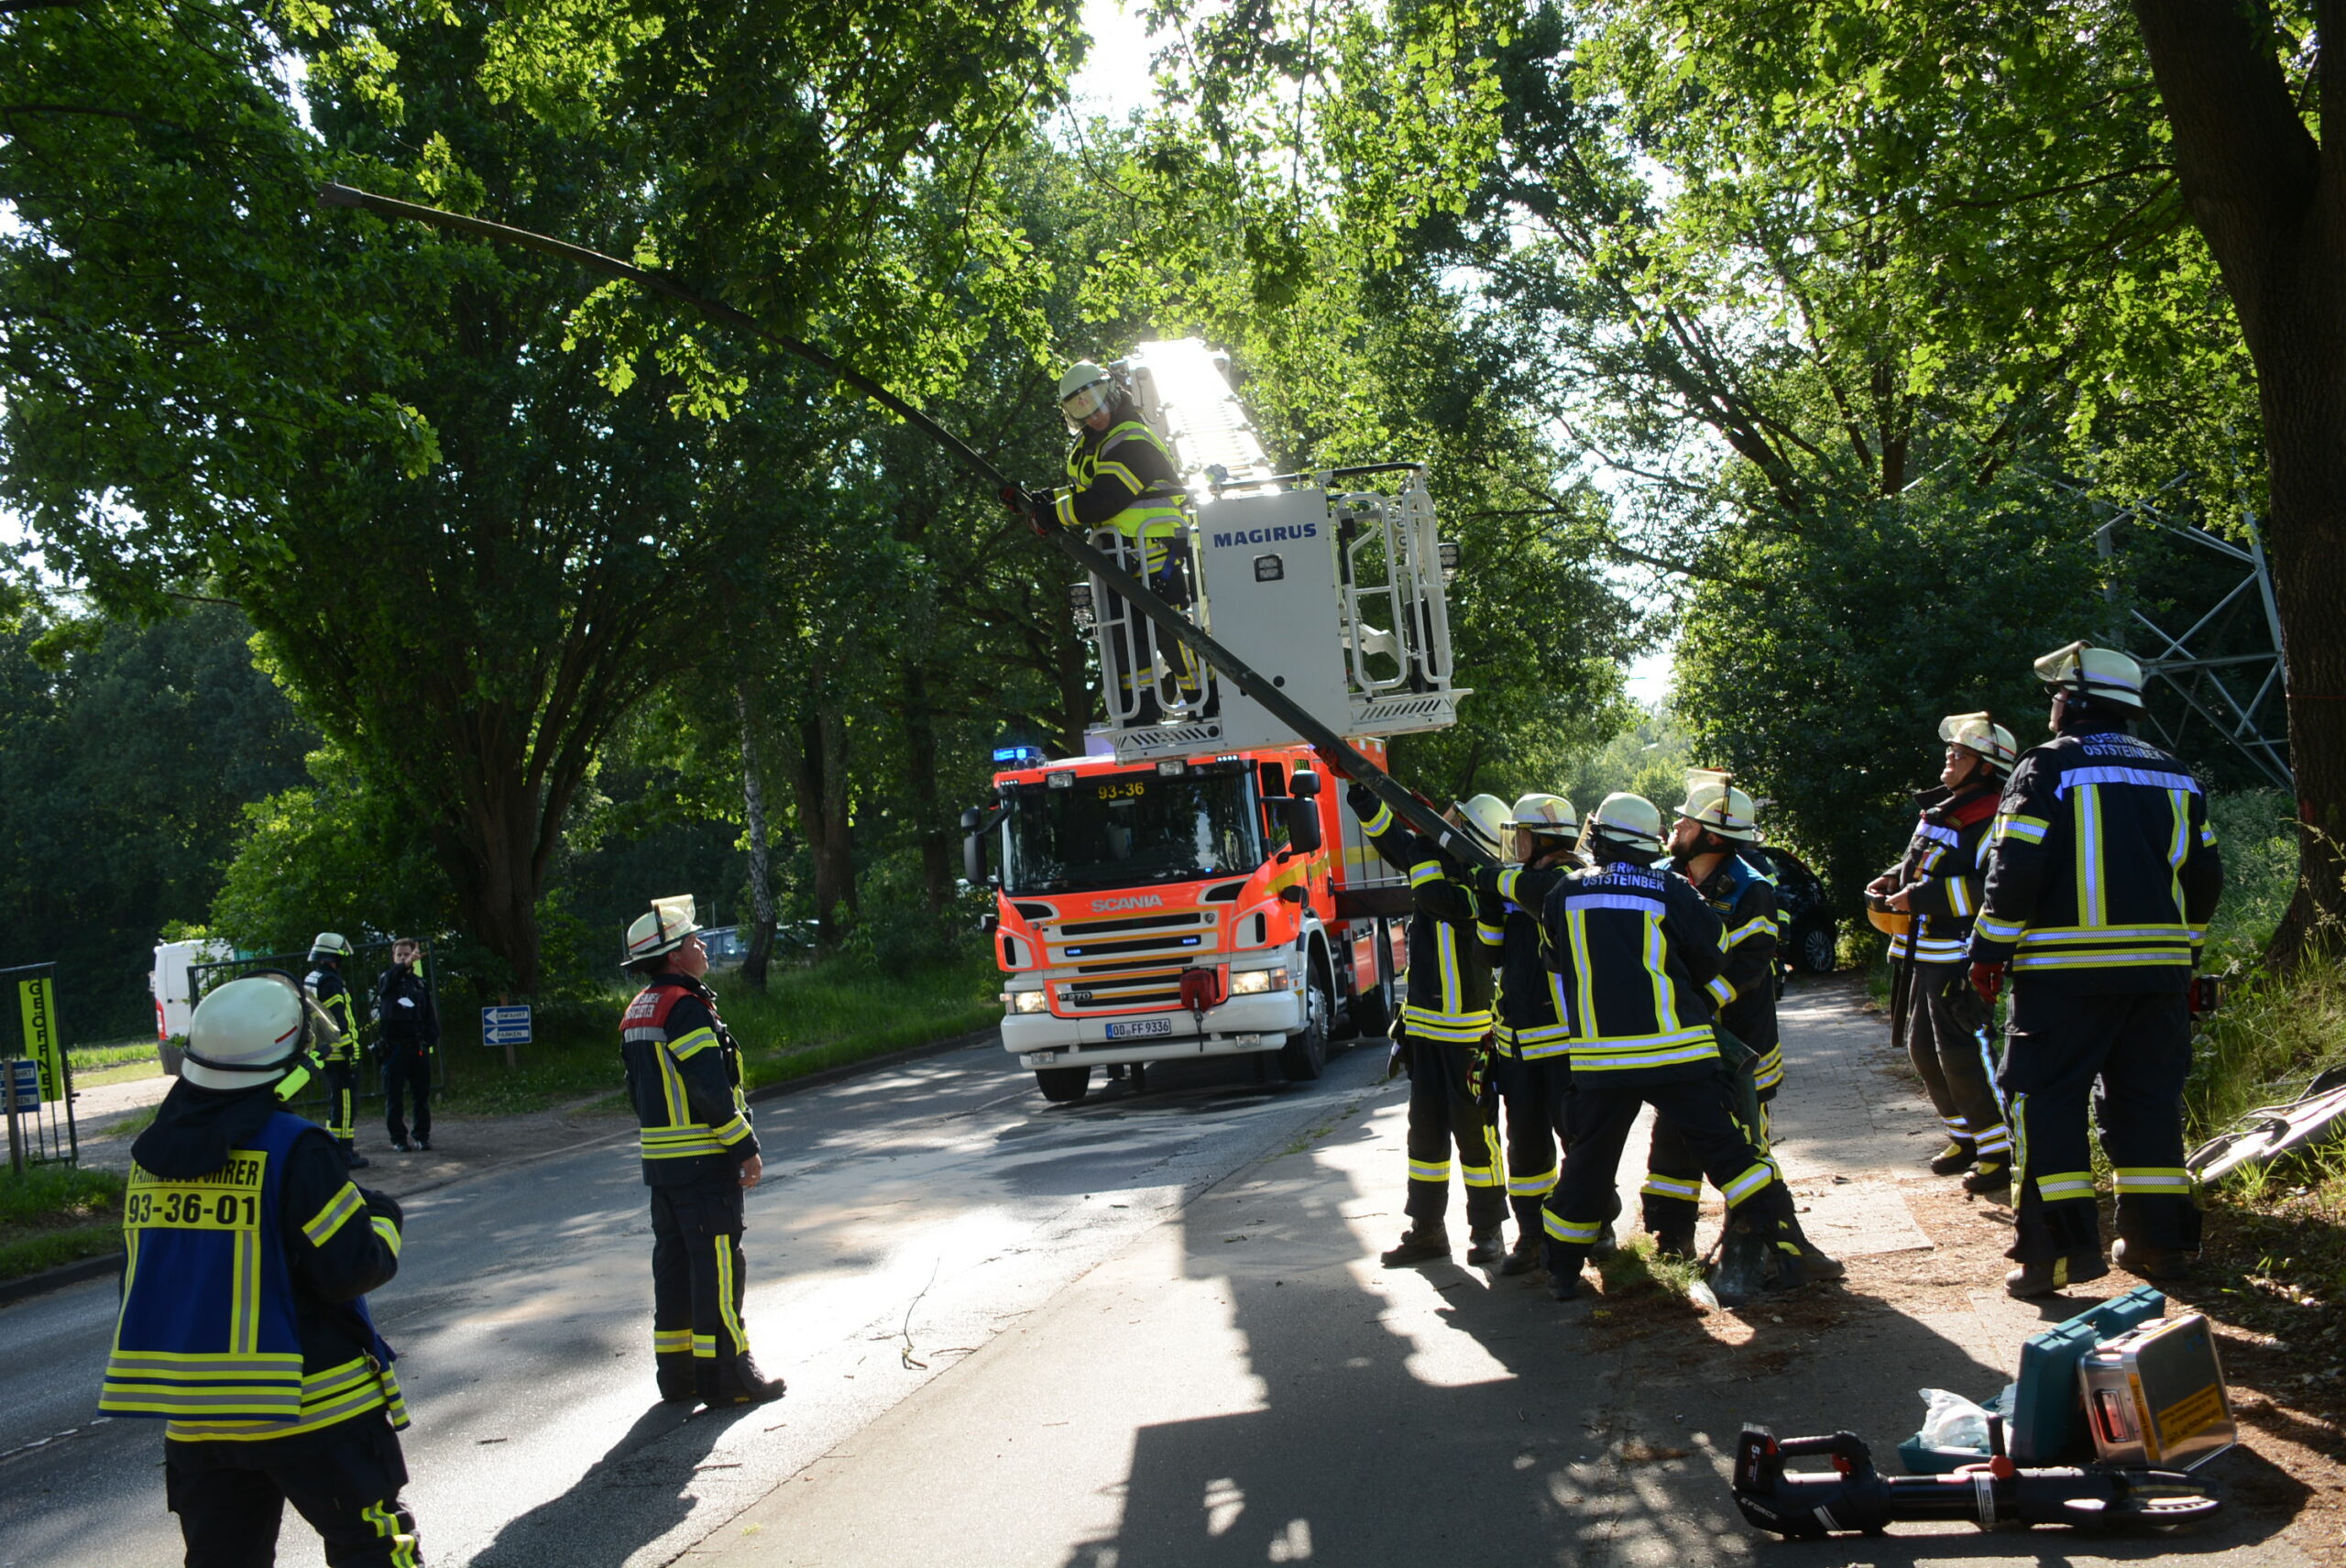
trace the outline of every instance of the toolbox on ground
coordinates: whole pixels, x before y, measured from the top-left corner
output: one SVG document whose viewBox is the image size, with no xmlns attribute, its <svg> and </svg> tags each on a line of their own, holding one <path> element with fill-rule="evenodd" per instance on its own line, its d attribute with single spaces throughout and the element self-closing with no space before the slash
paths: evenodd
<svg viewBox="0 0 2346 1568">
<path fill-rule="evenodd" d="M 2010 1456 L 2016 1464 L 2040 1466 L 2085 1461 L 2096 1453 L 2079 1395 L 2078 1365 L 2083 1357 L 2100 1345 L 2165 1314 L 2167 1300 L 2154 1286 L 2140 1286 L 2031 1337 L 2022 1347 L 2018 1378 L 1985 1407 L 2004 1420 Z M 1902 1464 L 1910 1475 L 1944 1474 L 1987 1457 L 1983 1452 L 1925 1447 L 1916 1436 L 1898 1447 Z"/>
<path fill-rule="evenodd" d="M 2233 1446 L 2236 1433 L 2211 1328 L 2203 1314 L 2188 1313 L 2146 1322 L 2086 1353 L 2078 1361 L 2077 1379 L 2098 1457 L 2101 1463 L 2189 1470 Z"/>
</svg>

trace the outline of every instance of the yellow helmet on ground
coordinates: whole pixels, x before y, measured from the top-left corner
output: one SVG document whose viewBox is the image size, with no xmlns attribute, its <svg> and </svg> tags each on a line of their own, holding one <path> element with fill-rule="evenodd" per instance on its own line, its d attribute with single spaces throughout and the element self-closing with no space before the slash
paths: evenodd
<svg viewBox="0 0 2346 1568">
<path fill-rule="evenodd" d="M 622 965 L 675 951 L 702 928 L 697 923 L 695 901 L 691 894 L 652 899 L 650 912 L 639 917 L 626 929 Z"/>
<path fill-rule="evenodd" d="M 1760 837 L 1756 819 L 1756 803 L 1749 794 L 1731 785 L 1729 773 L 1697 768 L 1688 773 L 1686 799 L 1675 809 L 1678 817 L 1693 820 L 1717 838 L 1736 842 L 1757 843 Z"/>
<path fill-rule="evenodd" d="M 2140 664 L 2127 654 L 2077 641 L 2040 658 L 2034 663 L 2036 675 L 2048 689 L 2086 696 L 2091 700 L 2140 711 L 2143 706 L 2143 677 Z"/>
<path fill-rule="evenodd" d="M 2009 773 L 2016 762 L 2019 752 L 2015 739 L 2008 729 L 1993 722 L 1988 711 L 1949 716 L 1942 719 L 1937 732 L 1941 741 L 1964 747 L 1975 752 L 1999 773 Z"/>
<path fill-rule="evenodd" d="M 1615 846 L 1651 857 L 1660 855 L 1663 844 L 1661 812 L 1650 800 L 1633 794 L 1618 792 L 1607 795 L 1585 818 L 1581 839 L 1582 848 L 1588 848 L 1592 839 L 1601 839 Z"/>
<path fill-rule="evenodd" d="M 198 1003 L 190 1022 L 181 1076 L 198 1088 L 218 1091 L 241 1091 L 270 1083 L 294 1066 L 307 1041 L 310 1014 L 303 996 L 290 978 L 271 972 L 231 980 L 210 992 Z"/>
</svg>

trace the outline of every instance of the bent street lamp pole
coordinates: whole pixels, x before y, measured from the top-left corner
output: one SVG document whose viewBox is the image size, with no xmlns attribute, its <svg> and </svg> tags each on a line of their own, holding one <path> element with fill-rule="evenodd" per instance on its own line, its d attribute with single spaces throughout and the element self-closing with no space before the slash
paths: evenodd
<svg viewBox="0 0 2346 1568">
<path fill-rule="evenodd" d="M 690 290 L 665 275 L 534 232 L 330 182 L 320 189 L 319 204 L 361 210 L 533 250 L 689 305 L 712 320 L 762 338 L 826 371 L 937 441 L 970 470 L 1005 495 L 1022 495 L 1023 489 L 959 437 L 893 393 L 820 348 L 767 327 L 740 310 Z M 1469 864 L 1496 866 L 1494 858 L 1342 737 L 1322 724 L 1080 535 L 1029 513 L 1036 532 L 1094 575 L 1310 744 L 1330 763 L 1365 785 L 1412 828 Z"/>
</svg>

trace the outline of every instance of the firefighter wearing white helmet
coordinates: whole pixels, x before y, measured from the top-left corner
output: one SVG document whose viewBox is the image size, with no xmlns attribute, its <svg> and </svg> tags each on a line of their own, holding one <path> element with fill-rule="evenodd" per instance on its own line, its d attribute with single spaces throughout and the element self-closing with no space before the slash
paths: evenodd
<svg viewBox="0 0 2346 1568">
<path fill-rule="evenodd" d="M 1948 1136 L 1928 1164 L 1934 1174 L 1962 1177 L 1965 1190 L 1979 1194 L 2001 1193 L 2012 1185 L 2012 1144 L 2006 1111 L 1995 1081 L 1997 1065 L 1991 1042 L 1992 1009 L 1968 984 L 1964 958 L 1984 891 L 1985 852 L 1999 795 L 2019 755 L 2012 734 L 1985 711 L 1946 716 L 1936 729 L 1945 749 L 1936 787 L 1917 794 L 1918 819 L 1902 860 L 1867 887 L 1868 905 L 1887 916 L 1895 987 L 1891 1020 L 1894 1045 L 1902 1042 Z"/>
<path fill-rule="evenodd" d="M 1668 841 L 1672 864 L 1721 922 L 1724 962 L 1705 986 L 1727 1051 L 1750 1084 L 1753 1142 L 1764 1152 L 1768 1145 L 1765 1107 L 1780 1089 L 1784 1071 L 1774 1003 L 1779 931 L 1774 882 L 1764 867 L 1738 851 L 1760 839 L 1756 802 L 1720 771 L 1692 770 Z M 1703 1176 L 1701 1164 L 1672 1123 L 1656 1121 L 1640 1198 L 1644 1223 L 1663 1256 L 1693 1256 Z M 1812 1259 L 1819 1276 L 1833 1277 L 1830 1266 Z"/>
<path fill-rule="evenodd" d="M 396 1431 L 408 1425 L 390 1348 L 374 1329 L 364 1295 L 396 1275 L 403 1215 L 391 1199 L 353 1185 L 339 1148 L 324 1129 L 282 1108 L 308 1070 L 307 1048 L 322 1025 L 292 976 L 266 971 L 227 981 L 201 1000 L 191 1021 L 185 1067 L 150 1126 L 134 1141 L 123 1217 L 129 1258 L 99 1407 L 111 1416 L 163 1420 L 167 1505 L 178 1516 L 190 1563 L 269 1562 L 287 1501 L 323 1535 L 328 1563 L 415 1563 L 415 1522 L 399 1498 L 406 1476 Z"/>
<path fill-rule="evenodd" d="M 1397 1058 L 1409 1070 L 1410 1091 L 1406 1140 L 1409 1175 L 1404 1212 L 1410 1223 L 1398 1243 L 1380 1258 L 1388 1268 L 1448 1258 L 1451 1249 L 1446 1223 L 1453 1146 L 1465 1190 L 1470 1264 L 1496 1267 L 1505 1257 L 1503 1168 L 1486 1046 L 1493 1027 L 1491 964 L 1465 856 L 1408 829 L 1374 793 L 1355 782 L 1346 797 L 1371 844 L 1387 863 L 1408 875 L 1412 895 L 1405 1001 L 1394 1026 Z M 1501 854 L 1508 808 L 1494 796 L 1480 794 L 1444 813 L 1456 835 L 1495 860 Z"/>
<path fill-rule="evenodd" d="M 1058 382 L 1061 414 L 1076 438 L 1065 460 L 1066 487 L 1055 492 L 1050 510 L 1059 527 L 1085 531 L 1113 529 L 1138 555 L 1138 574 L 1159 598 L 1178 608 L 1192 601 L 1186 551 L 1174 537 L 1187 517 L 1181 504 L 1183 490 L 1170 451 L 1113 375 L 1088 359 L 1069 366 Z M 1119 648 L 1111 658 L 1135 722 L 1152 722 L 1159 714 L 1159 680 L 1173 682 L 1173 696 L 1194 696 L 1200 678 L 1193 656 L 1178 644 L 1161 651 L 1179 666 L 1162 674 L 1135 668 L 1142 662 L 1135 650 Z M 1111 616 L 1136 620 L 1112 601 Z"/>
<path fill-rule="evenodd" d="M 1801 1283 L 1831 1262 L 1807 1245 L 1779 1173 L 1736 1115 L 1734 1094 L 1712 1022 L 1716 994 L 1709 987 L 1726 961 L 1720 918 L 1687 882 L 1657 863 L 1664 853 L 1661 813 L 1644 797 L 1616 793 L 1587 816 L 1581 848 L 1593 863 L 1564 877 L 1549 894 L 1542 915 L 1548 963 L 1561 977 L 1574 1028 L 1567 1048 L 1573 1090 L 1564 1102 L 1564 1168 L 1542 1213 L 1551 1296 L 1566 1300 L 1577 1295 L 1579 1276 L 1617 1204 L 1615 1176 L 1626 1139 L 1643 1105 L 1674 1125 L 1705 1175 L 1726 1195 L 1731 1225 L 1748 1232 L 1764 1250 L 1770 1264 L 1767 1283 L 1780 1288 Z"/>
<path fill-rule="evenodd" d="M 1562 1098 L 1571 1084 L 1563 1065 L 1570 1020 L 1559 978 L 1542 961 L 1538 915 L 1548 893 L 1575 864 L 1573 840 L 1580 825 L 1570 801 L 1551 794 L 1529 794 L 1517 800 L 1508 817 L 1511 866 L 1477 868 L 1476 893 L 1481 927 L 1496 969 L 1494 1063 L 1504 1126 L 1508 1201 L 1518 1223 L 1515 1244 L 1498 1267 L 1501 1274 L 1526 1274 L 1538 1266 L 1543 1240 L 1541 1207 L 1561 1172 L 1557 1135 Z"/>
<path fill-rule="evenodd" d="M 352 955 L 352 946 L 344 935 L 327 930 L 315 936 L 308 956 L 311 967 L 304 982 L 305 990 L 332 1025 L 332 1035 L 321 1040 L 319 1051 L 328 1099 L 328 1131 L 338 1144 L 350 1168 L 364 1168 L 372 1162 L 356 1151 L 355 1135 L 358 1052 L 358 1034 L 353 996 L 342 966 Z"/>
<path fill-rule="evenodd" d="M 1969 977 L 1983 1000 L 1993 1000 L 2009 970 L 2013 984 L 2001 1079 L 2013 1128 L 2016 1234 L 2006 1290 L 2022 1298 L 2047 1295 L 2105 1274 L 2086 1119 L 2089 1095 L 2116 1188 L 2117 1263 L 2153 1281 L 2184 1277 L 2199 1245 L 2199 1216 L 2183 1157 L 2181 1097 L 2191 1058 L 2188 993 L 2207 927 L 2220 897 L 2222 871 L 2200 784 L 2178 760 L 2126 729 L 2143 709 L 2143 671 L 2125 653 L 2077 641 L 2037 660 L 2036 672 L 2051 695 L 2052 740 L 2022 754 L 2002 794 L 1989 845 L 1984 899 L 1968 944 Z"/>
<path fill-rule="evenodd" d="M 742 1316 L 746 1281 L 740 1238 L 745 1228 L 744 1194 L 762 1179 L 762 1161 L 743 1091 L 740 1053 L 704 981 L 709 967 L 693 898 L 683 895 L 656 899 L 625 931 L 623 965 L 644 987 L 628 1004 L 620 1023 L 628 1092 L 639 1120 L 642 1180 L 650 1188 L 653 1288 L 652 1333 L 657 1390 L 663 1401 L 728 1406 L 772 1400 L 785 1392 L 782 1379 L 764 1376 L 751 1355 Z"/>
</svg>

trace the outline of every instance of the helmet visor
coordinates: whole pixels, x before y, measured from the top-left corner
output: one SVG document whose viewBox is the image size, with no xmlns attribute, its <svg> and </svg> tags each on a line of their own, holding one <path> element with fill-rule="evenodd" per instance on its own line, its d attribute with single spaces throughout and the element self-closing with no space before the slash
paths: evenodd
<svg viewBox="0 0 2346 1568">
<path fill-rule="evenodd" d="M 1108 406 L 1111 391 L 1110 384 L 1103 379 L 1080 388 L 1061 400 L 1062 412 L 1070 426 L 1080 426 L 1091 416 Z"/>
</svg>

